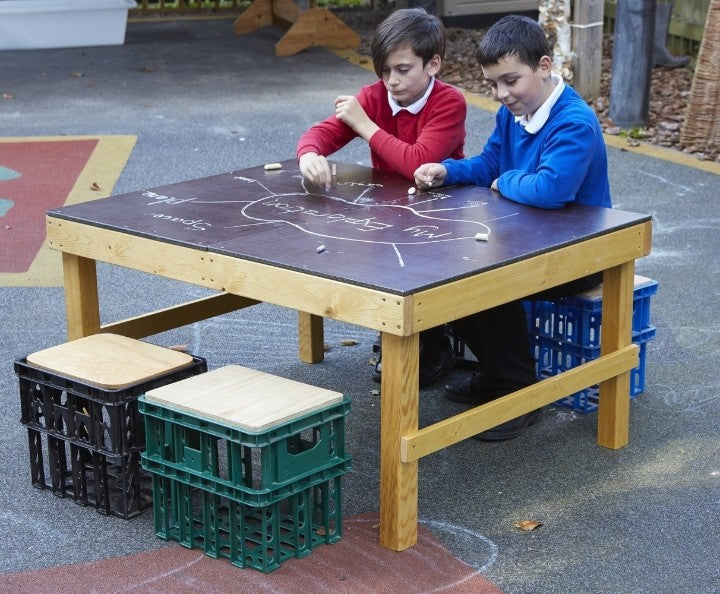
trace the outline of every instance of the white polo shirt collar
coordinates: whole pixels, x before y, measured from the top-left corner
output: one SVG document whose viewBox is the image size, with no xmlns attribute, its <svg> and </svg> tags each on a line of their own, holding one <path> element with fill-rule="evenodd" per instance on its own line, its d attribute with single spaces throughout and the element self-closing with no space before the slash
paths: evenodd
<svg viewBox="0 0 720 594">
<path fill-rule="evenodd" d="M 398 104 L 389 91 L 387 95 L 389 104 L 392 111 L 392 115 L 394 116 L 402 110 L 406 110 L 415 115 L 420 112 L 427 102 L 429 96 L 434 86 L 435 78 L 433 75 L 423 96 L 411 105 L 405 107 Z"/>
</svg>

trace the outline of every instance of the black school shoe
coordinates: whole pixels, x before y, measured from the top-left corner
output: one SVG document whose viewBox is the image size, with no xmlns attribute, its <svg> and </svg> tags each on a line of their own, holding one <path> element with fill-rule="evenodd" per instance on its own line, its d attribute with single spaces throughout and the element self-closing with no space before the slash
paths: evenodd
<svg viewBox="0 0 720 594">
<path fill-rule="evenodd" d="M 479 405 L 489 402 L 498 397 L 495 394 L 486 384 L 479 373 L 475 372 L 470 376 L 447 383 L 444 387 L 445 393 L 445 398 L 450 401 L 462 404 Z"/>
<path fill-rule="evenodd" d="M 453 402 L 477 406 L 491 401 L 500 397 L 483 379 L 478 372 L 468 377 L 445 385 L 445 398 Z M 523 434 L 528 427 L 537 423 L 542 419 L 543 409 L 541 408 L 492 428 L 473 437 L 483 441 L 502 441 L 516 438 Z"/>
<path fill-rule="evenodd" d="M 522 435 L 528 427 L 537 423 L 542 419 L 543 409 L 541 408 L 511 420 L 486 431 L 478 434 L 473 438 L 483 441 L 502 441 L 516 438 Z"/>
<path fill-rule="evenodd" d="M 420 356 L 419 387 L 422 388 L 432 386 L 448 374 L 455 366 L 457 362 L 457 357 L 452 347 L 449 343 L 441 349 L 434 349 L 428 357 Z M 373 374 L 373 380 L 377 383 L 381 383 L 381 358 L 379 344 L 377 343 L 373 345 L 373 352 L 378 353 L 378 358 L 375 364 Z"/>
</svg>

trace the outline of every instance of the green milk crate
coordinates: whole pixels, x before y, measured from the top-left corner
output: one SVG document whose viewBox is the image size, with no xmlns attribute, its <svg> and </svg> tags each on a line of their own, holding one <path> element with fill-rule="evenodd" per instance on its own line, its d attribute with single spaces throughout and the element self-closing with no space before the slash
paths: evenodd
<svg viewBox="0 0 720 594">
<path fill-rule="evenodd" d="M 314 484 L 326 481 L 348 471 L 351 465 L 351 456 L 345 452 L 344 421 L 350 409 L 350 399 L 338 393 L 320 389 L 266 374 L 260 376 L 266 383 L 262 389 L 271 389 L 259 400 L 279 397 L 277 390 L 292 388 L 319 392 L 324 408 L 312 407 L 310 411 L 294 415 L 289 420 L 261 428 L 252 428 L 227 418 L 222 420 L 206 408 L 202 398 L 204 385 L 211 384 L 224 374 L 237 372 L 242 381 L 234 383 L 224 395 L 229 400 L 247 397 L 243 392 L 245 368 L 230 366 L 204 374 L 202 381 L 191 382 L 182 381 L 139 397 L 139 409 L 145 420 L 146 449 L 142 455 L 143 467 L 149 471 L 252 505 L 267 505 L 299 492 Z M 176 394 L 190 394 L 197 406 L 191 409 L 177 402 Z M 153 400 L 158 394 L 166 396 L 166 401 Z"/>
<path fill-rule="evenodd" d="M 201 489 L 193 487 L 183 482 L 153 473 L 153 492 L 155 532 L 160 539 L 175 541 L 187 548 L 201 550 L 210 557 L 228 559 L 232 565 L 242 568 L 250 568 L 267 573 L 279 568 L 288 559 L 306 557 L 318 545 L 335 543 L 342 538 L 341 476 L 306 488 L 294 494 L 268 505 L 254 506 Z"/>
<path fill-rule="evenodd" d="M 152 475 L 155 535 L 204 552 L 210 556 L 228 558 L 235 566 L 267 572 L 277 569 L 284 560 L 306 556 L 317 544 L 329 544 L 342 538 L 341 477 L 350 469 L 351 457 L 345 451 L 344 420 L 350 409 L 350 398 L 339 393 L 238 366 L 230 365 L 147 392 L 137 400 L 145 421 L 146 449 L 142 454 L 142 467 Z"/>
</svg>

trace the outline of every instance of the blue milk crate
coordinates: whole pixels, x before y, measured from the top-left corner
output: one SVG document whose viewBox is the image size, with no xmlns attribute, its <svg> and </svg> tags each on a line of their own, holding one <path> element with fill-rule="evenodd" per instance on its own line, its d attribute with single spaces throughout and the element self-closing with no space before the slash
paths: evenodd
<svg viewBox="0 0 720 594">
<path fill-rule="evenodd" d="M 596 359 L 600 356 L 600 346 L 581 347 L 574 344 L 536 336 L 532 341 L 533 354 L 536 358 L 538 378 L 543 379 L 561 373 L 589 361 Z M 633 332 L 633 342 L 639 346 L 639 365 L 630 371 L 630 399 L 644 391 L 645 383 L 646 352 L 647 342 L 655 337 L 656 327 L 650 326 L 641 332 Z M 556 402 L 560 405 L 581 412 L 592 412 L 597 409 L 599 400 L 599 386 L 595 385 L 563 398 Z"/>
<path fill-rule="evenodd" d="M 555 301 L 528 301 L 524 303 L 528 317 L 529 329 L 532 335 L 570 343 L 580 347 L 599 347 L 601 335 L 602 309 L 602 286 L 590 291 L 562 298 Z M 650 298 L 658 291 L 658 281 L 636 275 L 634 281 L 632 329 L 634 333 L 642 332 L 650 326 Z"/>
</svg>

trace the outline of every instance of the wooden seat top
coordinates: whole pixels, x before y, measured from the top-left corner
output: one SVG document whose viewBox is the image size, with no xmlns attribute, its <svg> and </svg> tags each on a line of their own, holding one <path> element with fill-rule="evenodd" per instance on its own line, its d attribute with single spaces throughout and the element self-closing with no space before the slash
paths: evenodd
<svg viewBox="0 0 720 594">
<path fill-rule="evenodd" d="M 262 431 L 290 421 L 305 414 L 315 412 L 343 401 L 343 394 L 236 365 L 230 365 L 148 391 L 144 396 L 147 401 L 217 421 L 224 425 L 247 431 Z"/>
<path fill-rule="evenodd" d="M 596 301 L 602 299 L 603 284 L 601 284 L 591 289 L 577 295 L 586 299 Z M 653 282 L 650 278 L 638 275 L 634 275 L 634 291 Z"/>
<path fill-rule="evenodd" d="M 58 374 L 62 376 L 109 389 L 119 389 L 152 379 L 190 365 L 194 358 L 188 354 L 119 335 L 106 333 L 102 333 L 85 337 L 39 351 L 28 356 L 27 362 L 38 367 Z"/>
</svg>

